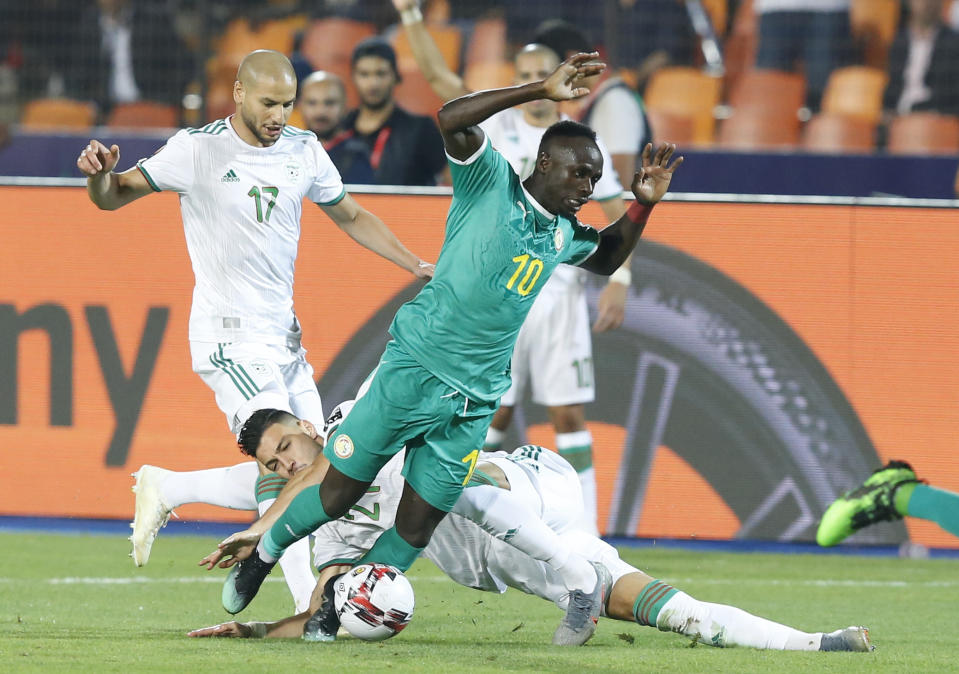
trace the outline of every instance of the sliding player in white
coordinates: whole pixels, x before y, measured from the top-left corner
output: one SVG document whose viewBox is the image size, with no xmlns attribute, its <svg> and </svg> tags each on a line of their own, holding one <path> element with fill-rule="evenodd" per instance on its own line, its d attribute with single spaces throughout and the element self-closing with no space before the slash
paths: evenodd
<svg viewBox="0 0 959 674">
<path fill-rule="evenodd" d="M 264 407 L 285 409 L 305 418 L 323 419 L 322 405 L 301 342 L 301 329 L 293 308 L 293 281 L 303 197 L 317 203 L 337 226 L 359 243 L 419 277 L 430 277 L 433 268 L 408 251 L 378 217 L 361 207 L 345 190 L 337 171 L 313 133 L 285 125 L 296 98 L 296 77 L 288 59 L 277 51 L 258 50 L 247 55 L 241 63 L 234 86 L 235 114 L 197 129 L 180 130 L 158 152 L 125 172 L 113 173 L 119 159 L 119 148 L 91 140 L 76 162 L 86 176 L 89 198 L 101 209 L 114 210 L 155 191 L 178 192 L 184 229 L 195 278 L 189 333 L 193 369 L 213 391 L 232 431 L 237 433 L 251 412 Z M 260 474 L 254 461 L 234 467 L 178 474 L 144 465 L 135 475 L 137 498 L 132 555 L 137 566 L 147 563 L 154 538 L 175 507 L 192 502 L 204 502 L 231 508 L 256 510 L 255 487 Z M 299 608 L 305 607 L 314 584 L 307 543 L 286 554 L 281 564 Z M 260 486 L 267 488 L 273 478 L 263 475 Z M 270 504 L 260 503 L 261 513 Z"/>
<path fill-rule="evenodd" d="M 468 587 L 502 593 L 510 586 L 546 599 L 565 609 L 569 591 L 567 582 L 549 565 L 517 550 L 514 538 L 527 535 L 527 527 L 546 525 L 556 535 L 539 537 L 544 554 L 559 555 L 551 546 L 562 548 L 568 557 L 584 556 L 611 574 L 612 589 L 605 601 L 606 616 L 678 633 L 713 646 L 743 646 L 780 650 L 871 651 L 867 630 L 857 626 L 829 633 L 807 633 L 755 616 L 734 607 L 699 601 L 623 562 L 613 547 L 581 529 L 582 499 L 575 471 L 565 460 L 544 448 L 528 445 L 509 453 L 482 453 L 471 483 L 450 515 L 438 525 L 424 554 L 454 581 Z M 360 560 L 380 533 L 391 526 L 403 488 L 401 452 L 384 467 L 365 496 L 350 511 L 348 517 L 328 523 L 315 531 L 315 563 L 321 573 L 315 597 L 318 602 L 325 582 L 348 569 L 351 561 Z M 258 459 L 282 476 L 293 476 L 315 461 L 324 461 L 314 427 L 284 413 L 262 410 L 251 417 L 241 436 L 245 451 L 254 451 Z M 309 611 L 272 623 L 227 623 L 190 632 L 190 636 L 275 637 L 311 637 Z M 335 425 L 347 413 L 351 403 L 345 403 L 330 416 Z M 216 552 L 201 563 L 211 568 L 220 557 Z M 538 513 L 533 519 L 515 515 L 523 511 Z"/>
</svg>

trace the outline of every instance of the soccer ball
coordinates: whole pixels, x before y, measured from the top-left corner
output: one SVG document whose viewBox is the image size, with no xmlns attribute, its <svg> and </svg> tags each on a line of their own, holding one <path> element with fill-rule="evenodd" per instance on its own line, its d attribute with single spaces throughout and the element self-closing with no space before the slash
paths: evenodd
<svg viewBox="0 0 959 674">
<path fill-rule="evenodd" d="M 399 569 L 385 564 L 369 563 L 355 567 L 336 580 L 334 588 L 334 607 L 341 624 L 354 637 L 369 641 L 378 641 L 390 638 L 405 628 L 412 618 L 414 606 L 414 594 L 410 582 Z"/>
</svg>

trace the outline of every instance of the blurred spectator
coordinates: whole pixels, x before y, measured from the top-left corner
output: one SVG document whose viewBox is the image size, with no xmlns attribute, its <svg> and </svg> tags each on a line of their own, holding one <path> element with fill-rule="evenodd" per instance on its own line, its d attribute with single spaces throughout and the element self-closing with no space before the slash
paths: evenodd
<svg viewBox="0 0 959 674">
<path fill-rule="evenodd" d="M 323 71 L 317 71 L 305 78 L 299 86 L 298 107 L 307 128 L 315 133 L 339 172 L 344 183 L 351 184 L 373 184 L 375 180 L 366 144 L 350 131 L 344 130 L 342 123 L 346 115 L 346 90 L 343 82 L 337 75 Z"/>
<path fill-rule="evenodd" d="M 889 62 L 889 80 L 884 97 L 884 109 L 903 115 L 913 111 L 932 111 L 944 114 L 959 115 L 959 35 L 943 23 L 943 0 L 908 0 L 908 21 L 898 34 L 890 47 Z"/>
<path fill-rule="evenodd" d="M 599 136 L 605 140 L 616 170 L 625 189 L 629 189 L 636 167 L 637 157 L 646 143 L 652 141 L 653 135 L 646 116 L 643 102 L 638 93 L 620 77 L 615 75 L 612 68 L 608 68 L 600 77 L 599 85 L 593 82 L 583 82 L 592 91 L 589 95 L 572 103 L 577 106 L 574 116 L 595 130 Z M 532 42 L 545 45 L 557 53 L 560 59 L 565 59 L 578 52 L 591 52 L 593 48 L 586 35 L 575 26 L 563 20 L 551 20 L 542 25 L 535 33 Z"/>
<path fill-rule="evenodd" d="M 797 61 L 802 61 L 807 81 L 807 104 L 814 112 L 818 109 L 830 73 L 836 68 L 847 64 L 850 56 L 851 30 L 849 13 L 851 0 L 755 0 L 755 8 L 759 16 L 759 41 L 756 68 L 794 71 Z"/>
<path fill-rule="evenodd" d="M 60 96 L 64 94 L 65 73 L 73 56 L 70 49 L 71 43 L 82 8 L 82 4 L 67 0 L 34 0 L 27 2 L 20 0 L 0 0 L 0 62 L 4 62 L 14 70 L 16 81 L 15 86 L 20 96 L 25 99 L 47 96 Z"/>
<path fill-rule="evenodd" d="M 614 67 L 646 70 L 644 63 L 651 59 L 658 65 L 669 63 L 684 65 L 691 63 L 695 53 L 696 41 L 691 22 L 682 2 L 658 0 L 616 0 L 612 3 L 558 3 L 554 0 L 525 0 L 506 3 L 507 39 L 511 44 L 521 45 L 545 22 L 561 18 L 582 31 L 588 43 L 602 48 L 604 55 Z"/>
<path fill-rule="evenodd" d="M 400 79 L 394 49 L 383 38 L 375 37 L 363 41 L 357 45 L 352 54 L 352 79 L 360 101 L 358 109 L 351 111 L 344 121 L 344 126 L 367 146 L 377 185 L 435 185 L 438 177 L 446 168 L 445 148 L 439 131 L 431 118 L 412 114 L 399 107 L 394 100 L 394 90 Z"/>
<path fill-rule="evenodd" d="M 140 3 L 129 0 L 97 0 L 95 5 L 88 7 L 81 16 L 79 25 L 71 32 L 74 36 L 67 86 L 68 92 L 72 97 L 95 100 L 104 116 L 114 104 L 144 100 L 150 100 L 179 106 L 184 88 L 193 71 L 193 60 L 189 52 L 179 40 L 170 14 L 162 3 Z"/>
</svg>

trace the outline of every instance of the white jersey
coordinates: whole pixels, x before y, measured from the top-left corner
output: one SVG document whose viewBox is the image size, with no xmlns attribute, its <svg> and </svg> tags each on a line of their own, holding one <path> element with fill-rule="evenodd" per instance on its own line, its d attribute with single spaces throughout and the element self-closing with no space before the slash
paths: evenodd
<svg viewBox="0 0 959 674">
<path fill-rule="evenodd" d="M 189 326 L 189 340 L 201 342 L 252 342 L 298 346 L 301 331 L 293 309 L 293 284 L 303 197 L 325 206 L 335 204 L 346 195 L 338 172 L 313 133 L 288 126 L 284 128 L 279 139 L 270 147 L 253 147 L 238 137 L 228 117 L 200 128 L 179 130 L 156 154 L 137 163 L 154 191 L 169 190 L 180 194 L 181 212 L 187 245 L 196 281 Z"/>
<path fill-rule="evenodd" d="M 537 127 L 525 122 L 521 108 L 509 108 L 493 115 L 479 125 L 489 138 L 494 147 L 510 164 L 522 181 L 532 173 L 538 153 L 540 141 L 547 127 Z M 604 161 L 603 173 L 594 190 L 592 197 L 600 202 L 621 195 L 623 191 L 609 152 L 602 139 L 597 136 L 597 143 Z M 548 293 L 567 292 L 572 284 L 583 285 L 585 270 L 565 264 L 557 267 L 541 291 L 541 296 Z M 561 115 L 561 120 L 571 120 L 567 115 Z"/>
<path fill-rule="evenodd" d="M 510 586 L 554 602 L 563 607 L 568 592 L 557 574 L 546 565 L 524 554 L 508 543 L 487 533 L 476 523 L 458 514 L 455 510 L 440 522 L 423 554 L 456 583 L 475 589 L 502 593 Z M 568 541 L 571 547 L 587 558 L 604 562 L 615 580 L 636 570 L 620 560 L 614 548 L 582 530 L 582 499 L 576 472 L 559 454 L 529 444 L 512 453 L 481 453 L 478 461 L 496 464 L 506 475 L 513 491 L 539 511 L 545 523 Z M 332 565 L 354 563 L 370 549 L 378 536 L 392 526 L 403 489 L 402 469 L 404 453 L 400 452 L 386 464 L 361 500 L 352 507 L 345 517 L 325 524 L 315 532 L 314 562 L 319 569 Z"/>
</svg>

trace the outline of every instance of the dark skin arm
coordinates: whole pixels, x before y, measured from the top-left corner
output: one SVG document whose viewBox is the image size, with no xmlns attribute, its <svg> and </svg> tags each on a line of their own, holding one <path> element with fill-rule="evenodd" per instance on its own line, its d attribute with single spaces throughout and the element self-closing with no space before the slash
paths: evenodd
<svg viewBox="0 0 959 674">
<path fill-rule="evenodd" d="M 482 145 L 484 134 L 477 125 L 499 111 L 531 101 L 545 98 L 556 101 L 575 99 L 587 95 L 590 90 L 579 85 L 583 79 L 601 73 L 606 64 L 594 62 L 598 55 L 581 53 L 573 56 L 562 64 L 545 80 L 524 85 L 478 92 L 449 101 L 438 112 L 439 127 L 448 153 L 456 159 L 465 160 L 474 154 Z"/>
<path fill-rule="evenodd" d="M 647 144 L 642 155 L 642 168 L 636 172 L 631 187 L 637 203 L 621 217 L 600 232 L 600 241 L 597 250 L 580 266 L 592 272 L 608 276 L 621 266 L 636 246 L 645 227 L 649 212 L 653 205 L 662 199 L 668 189 L 673 173 L 683 161 L 683 157 L 679 157 L 671 162 L 676 145 L 662 144 L 653 156 L 652 144 Z M 638 207 L 644 207 L 637 213 Z"/>
</svg>

